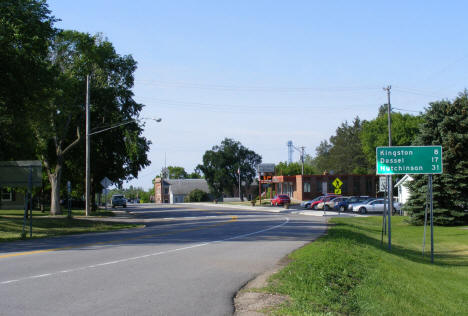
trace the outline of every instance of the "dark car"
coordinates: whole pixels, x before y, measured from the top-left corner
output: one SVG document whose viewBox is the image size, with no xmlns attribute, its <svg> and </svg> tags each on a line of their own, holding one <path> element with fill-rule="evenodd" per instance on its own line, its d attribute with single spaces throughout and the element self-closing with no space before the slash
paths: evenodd
<svg viewBox="0 0 468 316">
<path fill-rule="evenodd" d="M 271 200 L 270 204 L 273 206 L 274 205 L 278 206 L 279 205 L 290 204 L 291 201 L 290 200 L 289 196 L 285 195 L 277 195 Z"/>
<path fill-rule="evenodd" d="M 334 208 L 343 212 L 347 211 L 350 204 L 361 202 L 370 198 L 369 196 L 351 196 L 351 197 L 336 204 L 335 204 Z"/>
<path fill-rule="evenodd" d="M 123 195 L 113 195 L 111 201 L 111 207 L 114 208 L 117 206 L 121 206 L 124 208 L 126 208 L 127 205 L 127 201 Z"/>
</svg>

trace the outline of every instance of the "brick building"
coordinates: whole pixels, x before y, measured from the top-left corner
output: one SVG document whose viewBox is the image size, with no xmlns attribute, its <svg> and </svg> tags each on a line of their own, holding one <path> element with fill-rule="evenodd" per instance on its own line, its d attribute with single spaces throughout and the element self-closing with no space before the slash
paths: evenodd
<svg viewBox="0 0 468 316">
<path fill-rule="evenodd" d="M 271 185 L 278 194 L 286 194 L 296 200 L 309 200 L 323 194 L 335 192 L 335 188 L 332 183 L 338 178 L 342 183 L 340 187 L 341 195 L 345 195 L 349 196 L 356 195 L 365 195 L 373 197 L 376 196 L 378 181 L 378 177 L 374 175 L 333 175 L 328 174 L 324 175 L 306 175 L 284 176 L 273 176 Z"/>
</svg>

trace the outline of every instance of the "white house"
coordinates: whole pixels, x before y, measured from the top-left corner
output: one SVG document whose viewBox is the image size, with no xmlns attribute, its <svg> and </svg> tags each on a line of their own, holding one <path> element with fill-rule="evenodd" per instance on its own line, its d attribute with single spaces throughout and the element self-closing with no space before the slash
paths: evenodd
<svg viewBox="0 0 468 316">
<path fill-rule="evenodd" d="M 155 203 L 183 203 L 186 196 L 195 189 L 199 189 L 209 194 L 209 188 L 207 183 L 205 179 L 166 179 L 156 178 L 154 183 L 155 185 Z"/>
<path fill-rule="evenodd" d="M 406 174 L 403 178 L 398 181 L 395 185 L 398 189 L 398 202 L 402 204 L 405 204 L 409 198 L 410 194 L 409 188 L 408 187 L 408 183 L 412 181 L 413 179 L 410 175 Z"/>
</svg>

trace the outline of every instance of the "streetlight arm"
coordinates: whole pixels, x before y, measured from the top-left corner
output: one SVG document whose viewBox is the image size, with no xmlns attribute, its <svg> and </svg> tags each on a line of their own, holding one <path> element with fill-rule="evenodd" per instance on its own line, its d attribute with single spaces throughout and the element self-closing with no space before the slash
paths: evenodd
<svg viewBox="0 0 468 316">
<path fill-rule="evenodd" d="M 115 125 L 110 127 L 93 132 L 88 134 L 88 135 L 92 135 L 100 133 L 117 127 L 132 123 L 138 121 L 136 120 L 132 120 L 130 121 L 118 124 Z"/>
<path fill-rule="evenodd" d="M 110 127 L 99 130 L 88 134 L 88 135 L 92 135 L 100 133 L 117 127 L 129 124 L 134 122 L 138 122 L 140 120 L 136 119 L 134 119 L 132 120 L 114 125 Z M 154 120 L 157 122 L 161 122 L 162 119 L 160 118 L 157 119 L 153 118 L 141 118 L 141 120 L 148 119 Z"/>
</svg>

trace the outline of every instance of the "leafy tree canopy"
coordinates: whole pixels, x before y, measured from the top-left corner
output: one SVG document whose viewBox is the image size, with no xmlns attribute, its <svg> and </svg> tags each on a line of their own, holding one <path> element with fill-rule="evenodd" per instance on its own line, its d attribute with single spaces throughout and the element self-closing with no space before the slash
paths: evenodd
<svg viewBox="0 0 468 316">
<path fill-rule="evenodd" d="M 363 174 L 367 173 L 368 165 L 361 146 L 361 142 L 359 137 L 361 133 L 363 123 L 357 116 L 352 123 L 344 122 L 336 130 L 335 135 L 331 136 L 329 141 L 324 140 L 316 149 L 316 156 L 313 160 L 313 165 L 319 173 L 328 172 L 332 172 L 336 174 Z"/>
<path fill-rule="evenodd" d="M 256 166 L 261 163 L 261 156 L 243 146 L 240 142 L 225 138 L 218 147 L 218 144 L 210 150 L 206 151 L 203 157 L 203 164 L 196 166 L 203 174 L 215 196 L 220 196 L 225 192 L 232 196 L 234 192 L 234 188 L 239 184 L 239 178 L 238 169 L 240 172 L 240 181 L 244 181 L 248 184 L 251 184 L 256 174 Z"/>
<path fill-rule="evenodd" d="M 378 117 L 369 121 L 364 121 L 359 136 L 361 143 L 363 152 L 367 161 L 367 166 L 373 171 L 375 171 L 376 147 L 383 146 L 388 146 L 388 118 L 386 112 L 381 110 Z M 421 122 L 421 116 L 416 116 L 408 114 L 396 113 L 391 113 L 392 127 L 392 146 L 404 146 L 410 145 L 418 133 Z"/>
<path fill-rule="evenodd" d="M 1 0 L 0 9 L 0 115 L 0 160 L 9 160 L 34 159 L 34 146 L 33 133 L 28 127 L 21 123 L 30 115 L 30 111 L 43 99 L 47 89 L 51 87 L 51 73 L 49 69 L 48 56 L 50 44 L 56 32 L 52 25 L 56 20 L 52 17 L 45 1 L 23 0 Z"/>
<path fill-rule="evenodd" d="M 289 164 L 286 162 L 279 162 L 275 167 L 275 174 L 278 175 L 290 176 L 293 175 L 300 175 L 302 171 L 302 164 L 299 162 L 293 162 Z M 316 172 L 313 166 L 305 160 L 304 165 L 304 175 L 308 175 L 316 173 Z"/>
</svg>

